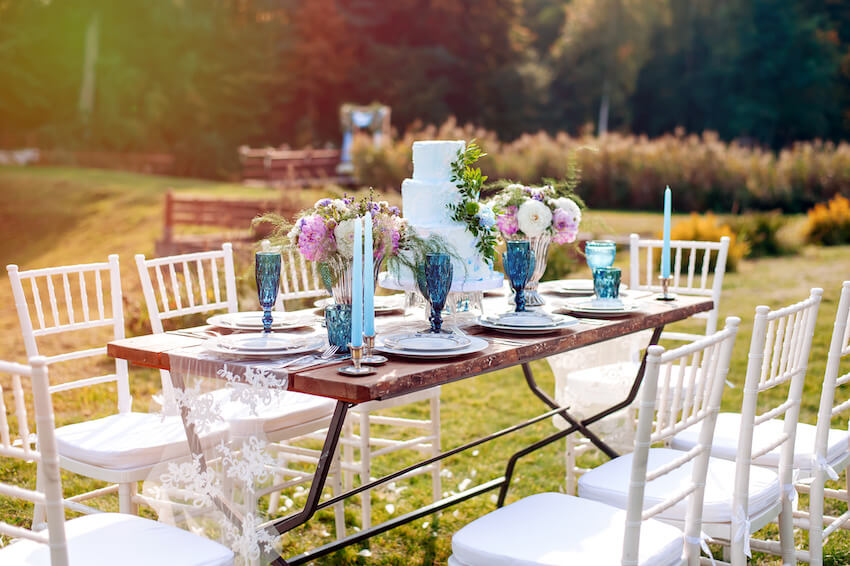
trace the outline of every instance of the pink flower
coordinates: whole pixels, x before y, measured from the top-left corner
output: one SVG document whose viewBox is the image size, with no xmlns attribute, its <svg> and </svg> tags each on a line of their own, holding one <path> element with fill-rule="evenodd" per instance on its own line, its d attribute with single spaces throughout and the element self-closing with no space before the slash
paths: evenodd
<svg viewBox="0 0 850 566">
<path fill-rule="evenodd" d="M 575 241 L 578 233 L 578 226 L 574 216 L 561 208 L 556 208 L 553 213 L 552 225 L 554 230 L 553 241 L 558 244 L 571 243 Z"/>
<path fill-rule="evenodd" d="M 575 241 L 578 233 L 577 230 L 565 230 L 561 231 L 556 231 L 551 239 L 557 244 L 562 244 L 571 243 Z"/>
<path fill-rule="evenodd" d="M 311 215 L 301 219 L 300 223 L 301 227 L 301 232 L 298 239 L 298 247 L 300 252 L 307 260 L 314 261 L 320 261 L 324 258 L 331 243 L 330 240 L 327 227 L 323 219 L 317 215 Z"/>
<path fill-rule="evenodd" d="M 517 210 L 517 206 L 507 206 L 504 214 L 499 215 L 496 220 L 497 227 L 503 235 L 508 236 L 515 234 L 519 230 L 516 214 Z"/>
</svg>

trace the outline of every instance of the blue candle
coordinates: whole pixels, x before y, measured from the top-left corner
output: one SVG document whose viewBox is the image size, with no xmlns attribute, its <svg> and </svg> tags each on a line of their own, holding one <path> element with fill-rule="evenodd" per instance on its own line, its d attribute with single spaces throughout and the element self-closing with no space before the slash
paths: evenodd
<svg viewBox="0 0 850 566">
<path fill-rule="evenodd" d="M 353 247 L 352 290 L 352 316 L 351 345 L 357 347 L 362 346 L 363 330 L 363 247 L 362 220 L 358 217 L 355 221 L 355 225 Z"/>
<path fill-rule="evenodd" d="M 373 239 L 373 226 L 371 213 L 367 212 L 365 216 L 364 225 L 364 256 L 363 260 L 364 308 L 364 335 L 371 336 L 375 335 L 374 318 L 374 272 Z"/>
<path fill-rule="evenodd" d="M 664 210 L 663 233 L 663 243 L 661 261 L 661 277 L 666 278 L 670 277 L 670 244 L 671 222 L 671 190 L 667 185 L 664 195 Z"/>
</svg>

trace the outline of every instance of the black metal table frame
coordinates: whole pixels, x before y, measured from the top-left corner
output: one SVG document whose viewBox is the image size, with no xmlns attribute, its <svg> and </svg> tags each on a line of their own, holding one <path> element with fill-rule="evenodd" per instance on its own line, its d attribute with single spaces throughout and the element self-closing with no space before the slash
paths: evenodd
<svg viewBox="0 0 850 566">
<path fill-rule="evenodd" d="M 578 421 L 568 413 L 568 406 L 560 406 L 538 386 L 528 361 L 520 363 L 527 384 L 531 390 L 550 410 L 529 420 L 490 434 L 434 456 L 321 502 L 321 495 L 331 467 L 347 412 L 355 404 L 343 401 L 337 402 L 306 501 L 303 509 L 286 517 L 267 523 L 262 527 L 274 535 L 283 534 L 307 522 L 317 511 L 331 506 L 341 501 L 413 471 L 557 415 L 565 419 L 570 425 L 514 453 L 507 462 L 504 477 L 494 479 L 416 510 L 350 535 L 289 559 L 278 557 L 271 563 L 277 566 L 293 566 L 306 563 L 354 544 L 482 494 L 499 488 L 497 507 L 503 507 L 514 470 L 519 459 L 575 432 L 580 432 L 611 459 L 619 455 L 586 427 L 632 404 L 637 396 L 645 372 L 646 360 L 644 356 L 626 399 L 588 418 Z M 648 347 L 657 344 L 664 325 L 654 328 Z M 183 411 L 183 416 L 188 434 L 192 425 L 186 421 L 187 411 Z M 224 512 L 229 512 L 229 507 L 223 502 L 217 502 Z"/>
</svg>

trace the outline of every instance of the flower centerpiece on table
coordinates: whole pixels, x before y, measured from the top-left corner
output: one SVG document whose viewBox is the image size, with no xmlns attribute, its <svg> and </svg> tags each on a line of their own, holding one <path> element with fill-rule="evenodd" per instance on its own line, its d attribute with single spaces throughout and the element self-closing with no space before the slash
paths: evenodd
<svg viewBox="0 0 850 566">
<path fill-rule="evenodd" d="M 504 240 L 528 240 L 536 258 L 534 271 L 526 287 L 526 301 L 529 306 L 540 306 L 544 302 L 536 290 L 540 279 L 545 271 L 550 243 L 569 244 L 576 241 L 582 216 L 583 201 L 573 191 L 579 184 L 580 174 L 575 155 L 570 155 L 568 160 L 567 177 L 563 182 L 545 178 L 543 186 L 528 186 L 508 181 L 503 181 L 495 185 L 498 191 L 489 202 L 496 215 L 496 227 Z"/>
<path fill-rule="evenodd" d="M 373 227 L 374 275 L 376 279 L 383 260 L 405 264 L 418 260 L 430 251 L 443 251 L 445 245 L 437 238 L 422 239 L 409 227 L 399 208 L 391 205 L 386 201 L 374 199 L 374 194 L 370 191 L 369 196 L 357 199 L 346 195 L 340 198 L 322 198 L 314 206 L 301 212 L 292 224 L 277 214 L 269 213 L 257 218 L 254 222 L 269 222 L 275 227 L 270 239 L 300 253 L 307 260 L 316 263 L 322 281 L 337 303 L 351 304 L 351 270 L 353 259 L 354 225 L 357 219 L 371 213 Z"/>
</svg>

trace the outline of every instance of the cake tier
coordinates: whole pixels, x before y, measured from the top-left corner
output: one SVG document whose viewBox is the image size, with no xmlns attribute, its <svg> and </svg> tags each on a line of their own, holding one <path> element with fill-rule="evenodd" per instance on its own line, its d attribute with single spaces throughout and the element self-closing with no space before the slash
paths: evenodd
<svg viewBox="0 0 850 566">
<path fill-rule="evenodd" d="M 461 140 L 452 141 L 440 140 L 414 142 L 412 151 L 414 168 L 413 179 L 421 181 L 440 182 L 449 180 L 451 176 L 451 163 L 457 159 L 457 153 L 465 148 L 465 142 Z"/>
<path fill-rule="evenodd" d="M 427 238 L 432 235 L 441 237 L 447 245 L 452 248 L 455 256 L 451 260 L 454 281 L 465 281 L 469 282 L 489 280 L 494 277 L 492 266 L 482 258 L 475 246 L 475 238 L 463 227 L 430 227 L 414 226 L 416 233 L 423 238 Z M 396 278 L 401 281 L 415 281 L 412 271 L 405 266 L 401 266 Z"/>
<path fill-rule="evenodd" d="M 421 181 L 414 179 L 405 179 L 402 184 L 403 217 L 413 226 L 446 227 L 454 227 L 463 228 L 463 224 L 452 220 L 448 205 L 458 203 L 462 200 L 458 189 L 452 182 L 446 181 L 438 183 Z"/>
</svg>

